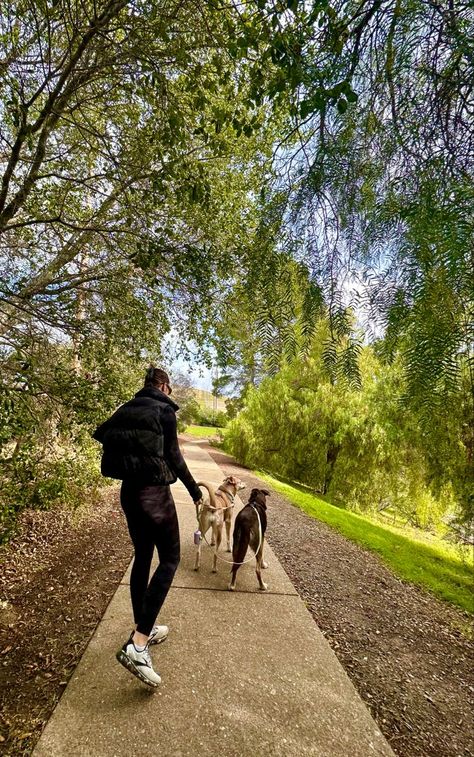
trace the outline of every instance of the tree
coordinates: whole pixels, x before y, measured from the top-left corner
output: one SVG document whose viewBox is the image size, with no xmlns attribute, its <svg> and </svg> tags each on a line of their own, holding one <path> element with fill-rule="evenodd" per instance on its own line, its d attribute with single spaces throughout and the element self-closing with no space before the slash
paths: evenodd
<svg viewBox="0 0 474 757">
<path fill-rule="evenodd" d="M 381 4 L 362 34 L 357 59 L 352 60 L 359 93 L 356 104 L 348 104 L 323 122 L 321 114 L 309 120 L 303 139 L 309 163 L 293 189 L 297 199 L 296 213 L 303 225 L 315 211 L 334 230 L 330 240 L 315 239 L 309 250 L 313 267 L 328 265 L 341 275 L 356 277 L 359 291 L 365 291 L 368 314 L 388 329 L 391 336 L 411 334 L 410 350 L 406 352 L 411 389 L 424 386 L 425 401 L 437 395 L 437 380 L 443 396 L 447 388 L 442 386 L 461 368 L 464 359 L 473 360 L 466 346 L 472 343 L 473 212 L 474 125 L 472 119 L 474 76 L 468 5 L 462 2 L 452 6 L 420 0 L 407 4 L 400 0 L 392 4 Z M 327 270 L 330 287 L 336 277 Z"/>
<path fill-rule="evenodd" d="M 51 4 L 26 1 L 11 4 L 2 19 L 1 97 L 2 101 L 0 213 L 0 319 L 3 426 L 2 455 L 5 459 L 2 501 L 6 515 L 35 500 L 41 475 L 48 483 L 51 501 L 58 481 L 58 467 L 69 461 L 63 482 L 75 479 L 70 465 L 84 453 L 93 479 L 96 459 L 87 440 L 93 424 L 126 398 L 149 353 L 160 356 L 162 336 L 174 322 L 177 331 L 202 343 L 222 304 L 210 295 L 221 275 L 232 275 L 249 206 L 248 186 L 258 172 L 261 154 L 252 162 L 264 113 L 246 101 L 249 82 L 245 65 L 236 66 L 228 55 L 228 36 L 240 21 L 234 9 L 203 7 L 199 14 L 191 3 L 103 0 L 99 3 L 64 0 Z"/>
<path fill-rule="evenodd" d="M 303 50 L 299 75 L 293 87 L 288 82 L 291 122 L 275 156 L 274 172 L 264 194 L 269 208 L 279 207 L 279 250 L 303 263 L 313 286 L 323 294 L 334 336 L 327 345 L 327 362 L 353 376 L 358 343 L 352 341 L 344 361 L 334 348 L 349 305 L 375 339 L 385 332 L 384 358 L 390 361 L 399 357 L 406 373 L 405 398 L 434 444 L 439 426 L 448 427 L 454 417 L 461 431 L 461 443 L 457 450 L 461 486 L 466 518 L 473 514 L 474 454 L 472 430 L 474 423 L 474 336 L 473 173 L 474 161 L 472 16 L 467 3 L 434 3 L 429 0 L 354 3 L 345 1 L 336 4 L 334 25 L 323 22 L 313 31 L 306 16 L 295 14 L 302 27 Z M 293 345 L 291 332 L 282 339 L 280 355 Z M 266 319 L 269 334 L 276 320 L 268 308 Z M 312 319 L 303 318 L 303 328 L 311 328 Z"/>
<path fill-rule="evenodd" d="M 456 488 L 462 477 L 458 478 L 456 447 L 460 442 L 460 424 L 453 424 L 449 431 L 439 430 L 436 448 L 440 477 L 434 475 L 431 441 L 424 435 L 415 412 L 408 412 L 399 400 L 404 384 L 403 371 L 399 361 L 390 366 L 382 364 L 370 347 L 364 348 L 360 356 L 361 386 L 354 389 L 341 376 L 334 382 L 326 369 L 323 355 L 329 332 L 329 324 L 327 318 L 318 324 L 309 355 L 295 359 L 274 376 L 265 378 L 259 387 L 248 392 L 244 408 L 226 429 L 225 442 L 228 449 L 247 465 L 267 469 L 290 480 L 305 484 L 328 496 L 333 503 L 359 511 L 374 513 L 389 508 L 395 516 L 422 528 L 437 527 L 446 511 L 459 512 L 461 498 L 456 496 Z M 457 437 L 452 436 L 457 427 Z"/>
</svg>

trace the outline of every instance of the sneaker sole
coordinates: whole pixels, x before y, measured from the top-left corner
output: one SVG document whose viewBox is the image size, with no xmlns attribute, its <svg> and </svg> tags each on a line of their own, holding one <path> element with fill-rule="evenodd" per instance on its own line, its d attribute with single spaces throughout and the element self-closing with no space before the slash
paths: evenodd
<svg viewBox="0 0 474 757">
<path fill-rule="evenodd" d="M 133 662 L 121 648 L 116 654 L 116 658 L 126 669 L 137 677 L 141 681 L 150 687 L 157 688 L 159 684 L 151 681 L 145 676 L 141 672 L 134 664 Z"/>
<path fill-rule="evenodd" d="M 160 644 L 167 640 L 168 636 L 168 635 L 165 636 L 158 639 L 154 639 L 151 641 L 149 641 L 149 645 L 155 645 Z"/>
</svg>

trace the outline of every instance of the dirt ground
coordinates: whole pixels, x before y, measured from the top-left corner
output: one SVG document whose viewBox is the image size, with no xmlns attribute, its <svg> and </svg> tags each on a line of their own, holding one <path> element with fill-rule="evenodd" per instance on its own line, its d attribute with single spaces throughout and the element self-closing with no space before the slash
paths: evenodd
<svg viewBox="0 0 474 757">
<path fill-rule="evenodd" d="M 468 757 L 474 755 L 473 705 L 474 701 L 474 648 L 468 639 L 469 617 L 394 577 L 376 557 L 354 545 L 323 524 L 306 516 L 281 496 L 273 493 L 270 499 L 268 539 L 313 616 L 396 753 L 405 756 Z M 10 757 L 29 756 L 117 586 L 132 554 L 115 489 L 109 489 L 101 502 L 78 519 L 60 511 L 26 513 L 17 536 L 0 555 L 0 579 L 2 590 L 0 601 L 0 754 Z M 235 473 L 243 477 L 249 488 L 263 484 L 221 451 L 205 446 L 225 473 Z"/>
<path fill-rule="evenodd" d="M 17 757 L 30 754 L 119 583 L 131 557 L 129 538 L 117 498 L 117 489 L 108 489 L 100 502 L 78 517 L 64 511 L 28 512 L 24 514 L 18 534 L 0 554 L 0 583 L 2 590 L 0 601 L 0 754 Z"/>
</svg>

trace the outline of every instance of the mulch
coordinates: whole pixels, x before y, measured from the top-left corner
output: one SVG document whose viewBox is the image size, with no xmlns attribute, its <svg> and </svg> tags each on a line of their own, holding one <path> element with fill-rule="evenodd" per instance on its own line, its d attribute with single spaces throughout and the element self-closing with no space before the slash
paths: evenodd
<svg viewBox="0 0 474 757">
<path fill-rule="evenodd" d="M 474 700 L 474 647 L 468 637 L 471 619 L 465 614 L 393 576 L 374 555 L 359 548 L 322 523 L 304 514 L 275 492 L 270 499 L 267 538 L 315 620 L 397 755 L 445 757 L 474 756 L 473 706 Z M 109 488 L 99 502 L 76 515 L 60 510 L 24 513 L 17 536 L 1 551 L 0 652 L 0 754 L 10 757 L 27 757 L 31 752 L 118 585 L 131 557 L 131 546 L 115 488 Z M 205 448 L 226 474 L 240 475 L 250 488 L 264 484 L 230 457 L 206 444 Z"/>
<path fill-rule="evenodd" d="M 129 538 L 115 488 L 106 490 L 100 501 L 79 514 L 58 509 L 45 512 L 26 511 L 21 518 L 17 535 L 1 552 L 0 579 L 2 594 L 0 601 L 0 754 L 15 757 L 30 755 L 40 735 L 119 583 L 131 558 Z"/>
</svg>

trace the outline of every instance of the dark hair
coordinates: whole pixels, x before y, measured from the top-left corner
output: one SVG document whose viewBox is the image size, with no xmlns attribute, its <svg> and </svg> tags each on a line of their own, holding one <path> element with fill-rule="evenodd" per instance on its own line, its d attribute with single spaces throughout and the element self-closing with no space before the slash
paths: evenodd
<svg viewBox="0 0 474 757">
<path fill-rule="evenodd" d="M 164 384 L 170 385 L 170 380 L 168 374 L 163 370 L 152 365 L 146 370 L 145 381 L 145 387 L 157 387 Z"/>
</svg>

